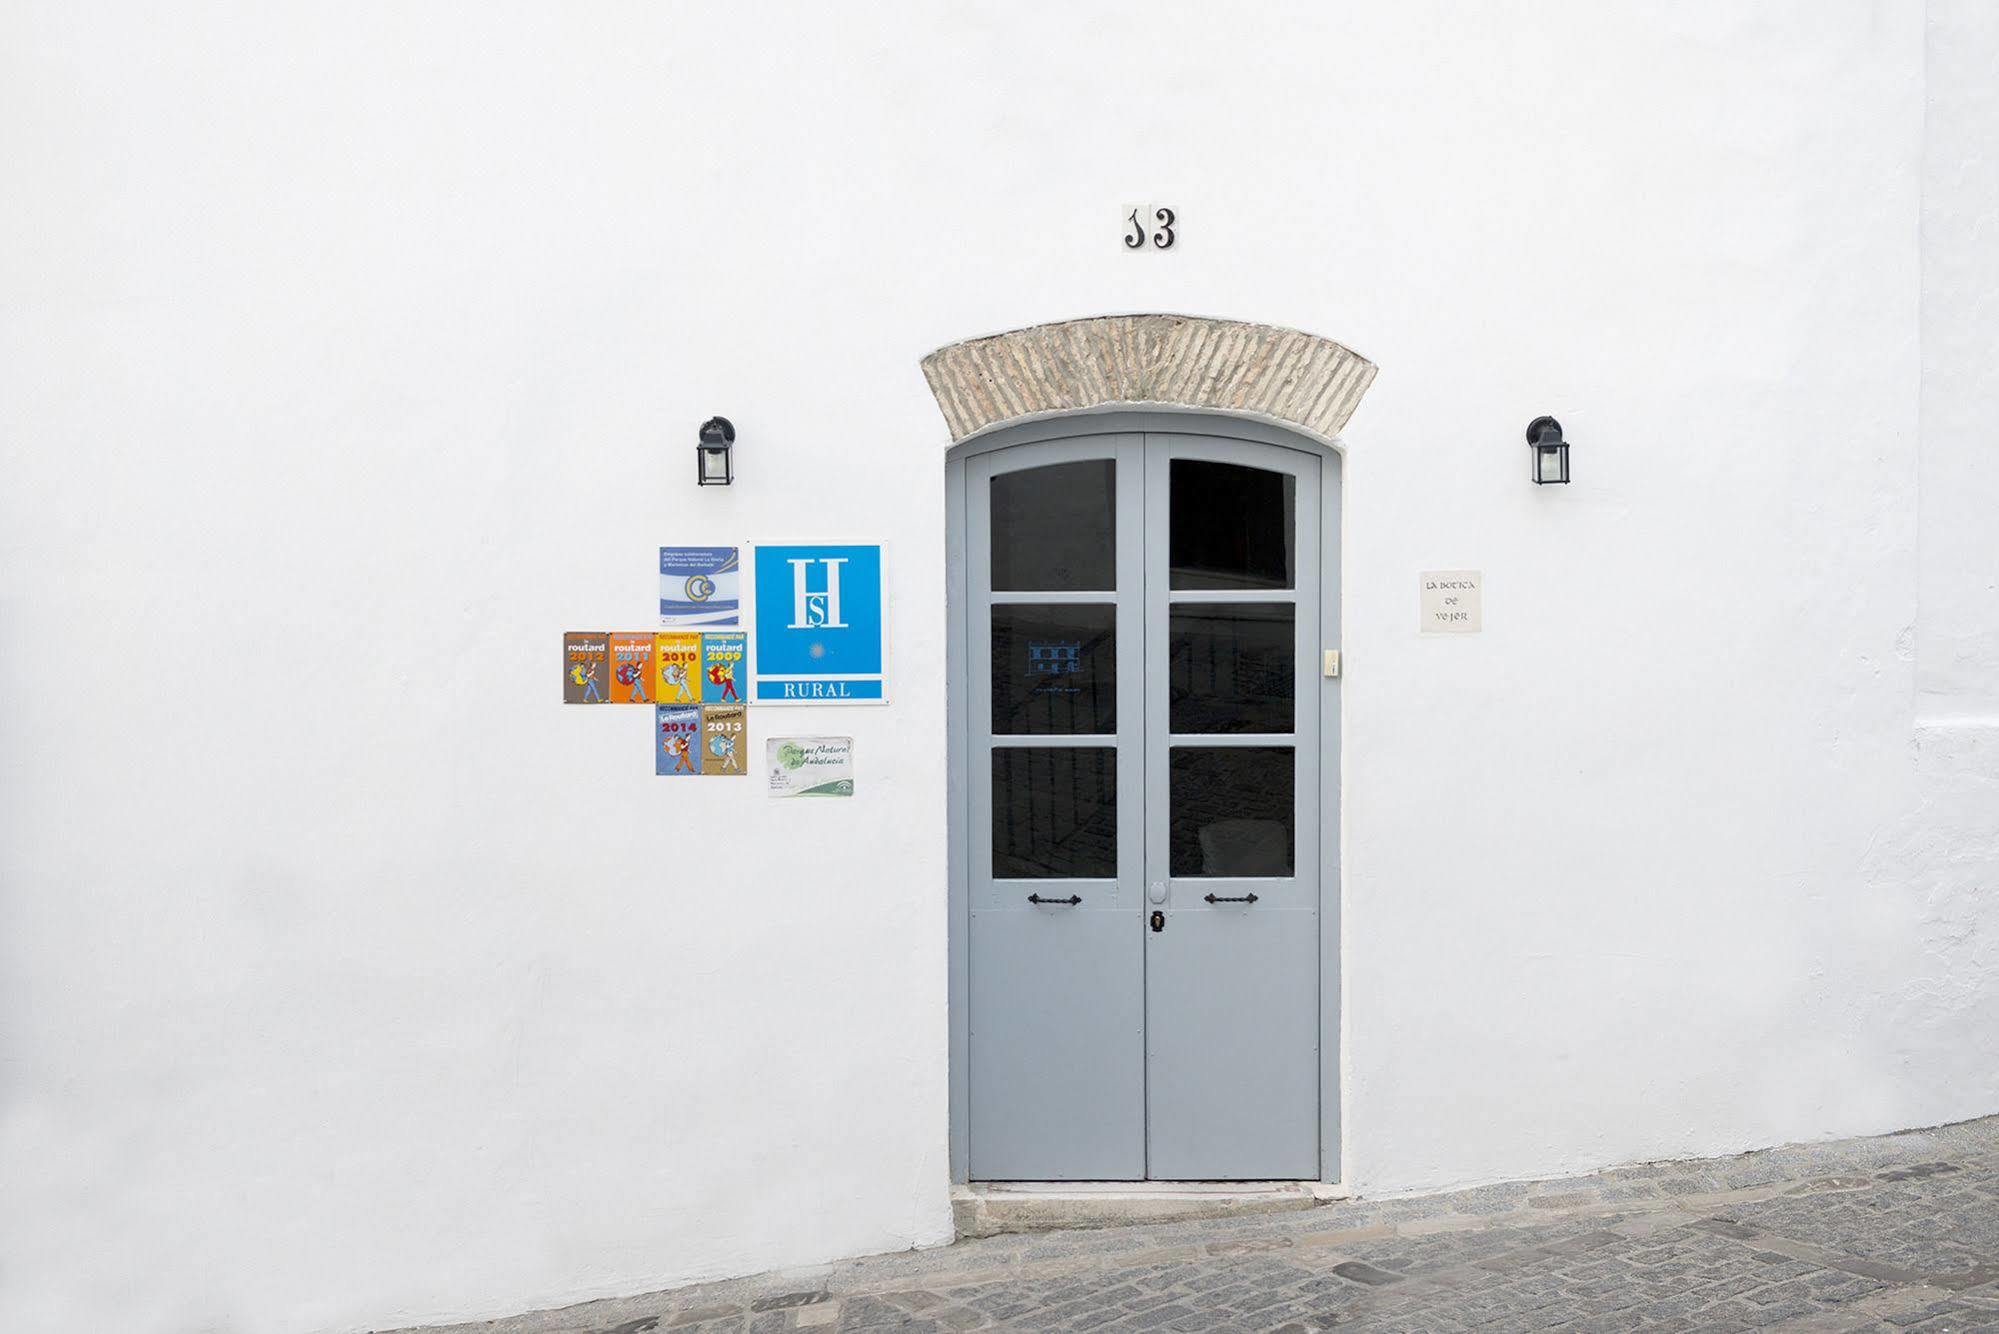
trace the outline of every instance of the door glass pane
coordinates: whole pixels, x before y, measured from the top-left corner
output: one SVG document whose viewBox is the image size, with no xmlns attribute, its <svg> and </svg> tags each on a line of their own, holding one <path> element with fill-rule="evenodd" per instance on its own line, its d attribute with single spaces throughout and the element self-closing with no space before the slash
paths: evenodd
<svg viewBox="0 0 1999 1334">
<path fill-rule="evenodd" d="M 992 725 L 993 734 L 1113 734 L 1116 729 L 1116 680 L 1115 607 L 1111 605 L 1010 605 L 993 606 L 991 643 Z"/>
<path fill-rule="evenodd" d="M 1116 874 L 1116 751 L 1109 747 L 995 747 L 992 753 L 993 878 L 1114 878 Z"/>
<path fill-rule="evenodd" d="M 1295 606 L 1290 603 L 1173 603 L 1169 623 L 1169 727 L 1173 733 L 1290 733 L 1294 727 L 1295 664 L 1294 647 Z"/>
<path fill-rule="evenodd" d="M 1173 459 L 1170 471 L 1170 589 L 1287 589 L 1295 586 L 1295 480 L 1290 474 L 1198 459 Z"/>
<path fill-rule="evenodd" d="M 999 591 L 1110 591 L 1115 589 L 1115 462 L 1103 459 L 1051 465 L 996 475 L 990 485 L 992 589 Z"/>
<path fill-rule="evenodd" d="M 1170 874 L 1175 877 L 1288 876 L 1293 875 L 1295 771 L 1291 747 L 1189 747 L 1172 747 L 1169 780 Z"/>
</svg>

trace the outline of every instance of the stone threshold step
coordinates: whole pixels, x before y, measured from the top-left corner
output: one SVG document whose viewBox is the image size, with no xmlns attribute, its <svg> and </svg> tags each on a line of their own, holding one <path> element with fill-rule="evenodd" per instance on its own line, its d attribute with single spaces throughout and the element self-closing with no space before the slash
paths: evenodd
<svg viewBox="0 0 1999 1334">
<path fill-rule="evenodd" d="M 1324 1183 L 1293 1181 L 1243 1182 L 992 1182 L 955 1186 L 951 1200 L 958 1239 L 985 1237 L 1006 1233 L 1107 1227 L 1301 1211 L 1347 1196 L 1343 1187 Z"/>
</svg>

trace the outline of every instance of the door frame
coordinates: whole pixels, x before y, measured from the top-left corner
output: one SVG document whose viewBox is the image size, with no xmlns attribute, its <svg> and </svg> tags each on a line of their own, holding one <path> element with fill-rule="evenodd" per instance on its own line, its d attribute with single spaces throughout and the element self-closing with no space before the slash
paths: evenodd
<svg viewBox="0 0 1999 1334">
<path fill-rule="evenodd" d="M 1340 632 L 1341 577 L 1346 533 L 1342 518 L 1342 449 L 1269 423 L 1199 408 L 1111 408 L 1067 413 L 989 429 L 955 444 L 946 457 L 948 848 L 949 1141 L 951 1181 L 964 1185 L 969 1178 L 970 1050 L 969 976 L 971 819 L 968 759 L 972 707 L 969 662 L 968 459 L 1025 444 L 1109 434 L 1192 434 L 1295 450 L 1321 458 L 1320 641 L 1325 648 L 1343 648 Z M 1319 744 L 1320 880 L 1319 999 L 1319 1182 L 1336 1183 L 1342 1179 L 1342 1056 L 1344 1048 L 1341 945 L 1344 778 L 1342 768 L 1343 680 L 1322 677 Z M 1338 540 L 1325 540 L 1329 525 Z"/>
</svg>

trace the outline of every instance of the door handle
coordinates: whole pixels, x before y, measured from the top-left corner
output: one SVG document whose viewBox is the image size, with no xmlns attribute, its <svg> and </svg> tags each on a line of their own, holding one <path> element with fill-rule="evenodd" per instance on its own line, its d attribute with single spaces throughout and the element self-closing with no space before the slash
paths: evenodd
<svg viewBox="0 0 1999 1334">
<path fill-rule="evenodd" d="M 1258 896 L 1252 892 L 1243 896 L 1220 896 L 1210 893 L 1204 896 L 1206 902 L 1210 904 L 1238 902 L 1252 904 L 1258 901 Z"/>
<path fill-rule="evenodd" d="M 1079 905 L 1082 901 L 1080 895 L 1074 894 L 1066 898 L 1053 898 L 1043 897 L 1036 894 L 1030 894 L 1027 898 L 1031 904 L 1042 905 L 1055 905 L 1072 906 Z"/>
<path fill-rule="evenodd" d="M 1150 882 L 1148 889 L 1148 898 L 1151 903 L 1158 904 L 1164 903 L 1167 897 L 1166 884 L 1162 879 Z"/>
</svg>

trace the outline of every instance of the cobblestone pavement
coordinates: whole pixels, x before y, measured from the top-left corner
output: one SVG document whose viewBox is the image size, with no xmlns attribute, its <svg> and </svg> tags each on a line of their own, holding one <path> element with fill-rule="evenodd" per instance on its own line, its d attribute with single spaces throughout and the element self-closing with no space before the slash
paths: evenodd
<svg viewBox="0 0 1999 1334">
<path fill-rule="evenodd" d="M 1999 1117 L 1936 1130 L 1703 1161 L 1644 1165 L 1563 1181 L 1501 1185 L 1411 1200 L 1334 1202 L 1305 1212 L 1085 1231 L 1011 1235 L 452 1328 L 450 1334 L 758 1334 L 776 1331 L 1254 1331 L 1377 1330 L 1914 1331 L 1999 1330 Z"/>
</svg>

